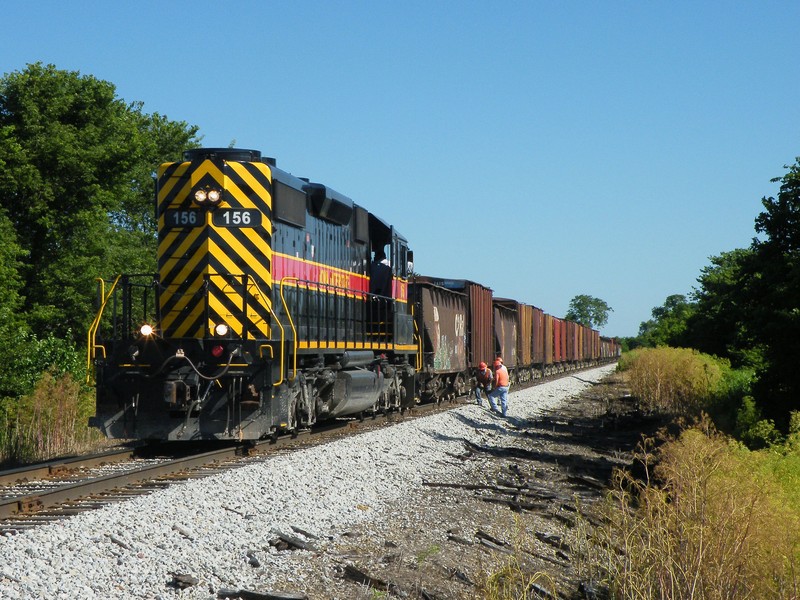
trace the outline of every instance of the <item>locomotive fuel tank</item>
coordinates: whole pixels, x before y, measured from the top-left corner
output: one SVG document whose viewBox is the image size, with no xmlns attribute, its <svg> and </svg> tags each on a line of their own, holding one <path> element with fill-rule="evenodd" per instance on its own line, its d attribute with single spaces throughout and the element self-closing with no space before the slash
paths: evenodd
<svg viewBox="0 0 800 600">
<path fill-rule="evenodd" d="M 337 373 L 335 382 L 330 416 L 334 417 L 357 414 L 371 408 L 378 400 L 384 389 L 384 373 L 367 370 L 348 370 Z"/>
</svg>

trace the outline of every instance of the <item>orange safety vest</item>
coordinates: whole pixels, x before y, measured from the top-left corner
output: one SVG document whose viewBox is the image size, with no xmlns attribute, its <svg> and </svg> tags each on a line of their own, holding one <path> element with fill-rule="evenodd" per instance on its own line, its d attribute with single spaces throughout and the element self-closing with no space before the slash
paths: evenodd
<svg viewBox="0 0 800 600">
<path fill-rule="evenodd" d="M 479 384 L 485 386 L 491 383 L 493 378 L 491 371 L 487 367 L 486 369 L 477 371 L 476 378 Z"/>
<path fill-rule="evenodd" d="M 501 365 L 495 372 L 495 387 L 508 387 L 509 383 L 509 375 L 507 370 L 505 366 Z"/>
</svg>

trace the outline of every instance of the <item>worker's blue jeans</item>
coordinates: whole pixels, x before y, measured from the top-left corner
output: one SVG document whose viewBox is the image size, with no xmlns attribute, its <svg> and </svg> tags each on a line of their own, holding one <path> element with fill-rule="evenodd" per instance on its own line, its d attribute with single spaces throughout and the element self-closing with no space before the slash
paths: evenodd
<svg viewBox="0 0 800 600">
<path fill-rule="evenodd" d="M 508 401 L 508 386 L 501 386 L 493 389 L 488 395 L 489 403 L 492 409 L 493 410 L 498 411 L 496 401 L 499 397 L 502 415 L 505 417 L 507 413 Z"/>
<path fill-rule="evenodd" d="M 474 388 L 474 392 L 476 400 L 478 406 L 482 406 L 482 391 L 484 388 L 479 385 Z M 485 393 L 488 399 L 490 393 L 488 388 L 485 389 Z"/>
</svg>

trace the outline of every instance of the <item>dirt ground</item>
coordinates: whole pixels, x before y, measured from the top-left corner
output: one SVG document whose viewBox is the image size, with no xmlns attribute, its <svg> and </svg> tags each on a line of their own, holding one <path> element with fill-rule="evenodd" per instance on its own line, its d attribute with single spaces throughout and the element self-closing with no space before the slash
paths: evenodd
<svg viewBox="0 0 800 600">
<path fill-rule="evenodd" d="M 463 482 L 440 485 L 430 481 L 415 510 L 397 514 L 384 523 L 373 523 L 344 532 L 317 555 L 298 563 L 298 578 L 283 589 L 301 588 L 309 599 L 370 599 L 374 598 L 447 599 L 500 598 L 489 594 L 487 585 L 513 570 L 526 574 L 528 593 L 512 596 L 520 598 L 596 598 L 590 582 L 582 581 L 570 543 L 585 521 L 577 518 L 576 506 L 587 507 L 599 500 L 614 468 L 632 465 L 634 449 L 644 434 L 653 434 L 658 424 L 640 416 L 620 376 L 614 374 L 562 405 L 558 411 L 532 421 L 517 422 L 508 427 L 507 440 L 501 438 L 484 447 L 465 445 L 463 453 L 450 458 L 463 467 Z"/>
</svg>

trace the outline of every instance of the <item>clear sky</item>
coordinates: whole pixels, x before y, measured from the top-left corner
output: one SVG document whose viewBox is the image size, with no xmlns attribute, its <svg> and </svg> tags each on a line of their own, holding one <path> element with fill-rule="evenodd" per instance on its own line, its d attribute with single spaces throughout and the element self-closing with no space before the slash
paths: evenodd
<svg viewBox="0 0 800 600">
<path fill-rule="evenodd" d="M 487 1 L 385 0 L 188 2 L 6 1 L 2 3 L 3 34 L 0 38 L 0 73 L 8 74 L 38 61 L 112 82 L 123 100 L 144 102 L 144 111 L 199 126 L 205 146 L 257 148 L 291 173 L 328 185 L 390 222 L 408 239 L 415 254 L 415 271 L 430 275 L 472 279 L 493 288 L 496 295 L 514 298 L 563 317 L 572 296 L 590 293 L 614 307 L 603 335 L 636 335 L 640 323 L 672 293 L 690 294 L 709 256 L 750 244 L 763 196 L 775 196 L 779 186 L 770 182 L 800 155 L 800 1 Z"/>
</svg>

